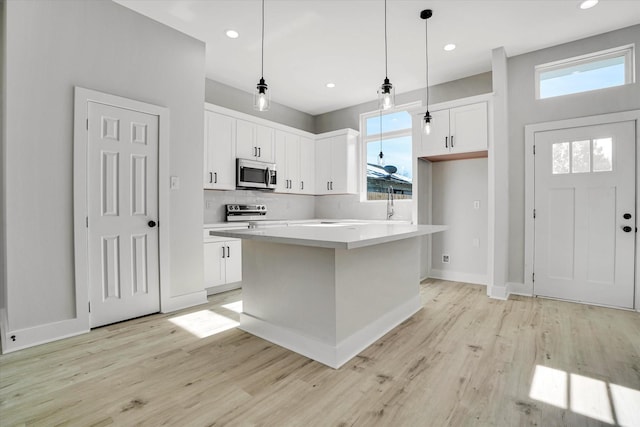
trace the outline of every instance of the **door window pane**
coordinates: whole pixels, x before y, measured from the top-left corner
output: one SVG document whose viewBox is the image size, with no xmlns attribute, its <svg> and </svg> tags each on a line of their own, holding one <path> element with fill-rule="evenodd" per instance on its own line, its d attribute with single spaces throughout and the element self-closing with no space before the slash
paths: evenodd
<svg viewBox="0 0 640 427">
<path fill-rule="evenodd" d="M 586 173 L 590 172 L 591 168 L 590 161 L 590 140 L 585 140 L 581 141 L 572 141 L 572 173 Z"/>
<path fill-rule="evenodd" d="M 560 143 L 554 143 L 552 147 L 552 158 L 553 162 L 552 171 L 553 174 L 563 174 L 570 173 L 569 142 L 562 142 Z"/>
<path fill-rule="evenodd" d="M 593 140 L 593 171 L 596 172 L 612 171 L 612 138 L 608 138 L 596 139 Z"/>
</svg>

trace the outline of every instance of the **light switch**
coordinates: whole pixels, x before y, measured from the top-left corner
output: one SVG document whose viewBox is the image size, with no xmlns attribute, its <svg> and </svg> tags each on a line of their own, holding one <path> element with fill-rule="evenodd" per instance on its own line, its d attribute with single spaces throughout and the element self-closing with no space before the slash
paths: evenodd
<svg viewBox="0 0 640 427">
<path fill-rule="evenodd" d="M 479 246 L 479 238 L 474 238 L 473 241 L 473 247 L 478 248 Z"/>
<path fill-rule="evenodd" d="M 474 200 L 473 203 L 473 208 L 477 210 L 478 209 L 480 208 L 480 201 L 478 200 Z"/>
<path fill-rule="evenodd" d="M 170 179 L 170 189 L 174 190 L 175 189 L 179 189 L 180 185 L 180 180 L 178 176 L 171 176 Z"/>
</svg>

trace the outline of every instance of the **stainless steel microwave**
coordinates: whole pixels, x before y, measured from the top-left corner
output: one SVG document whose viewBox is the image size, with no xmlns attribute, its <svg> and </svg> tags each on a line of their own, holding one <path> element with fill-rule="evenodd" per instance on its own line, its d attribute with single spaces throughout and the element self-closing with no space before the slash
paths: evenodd
<svg viewBox="0 0 640 427">
<path fill-rule="evenodd" d="M 236 173 L 237 173 L 236 186 L 239 188 L 275 190 L 277 181 L 276 165 L 272 163 L 269 163 L 246 159 L 237 158 L 237 162 Z"/>
</svg>

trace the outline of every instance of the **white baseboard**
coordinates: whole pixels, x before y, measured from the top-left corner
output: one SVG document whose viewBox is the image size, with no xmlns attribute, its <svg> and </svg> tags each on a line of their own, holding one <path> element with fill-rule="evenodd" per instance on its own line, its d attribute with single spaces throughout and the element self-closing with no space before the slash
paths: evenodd
<svg viewBox="0 0 640 427">
<path fill-rule="evenodd" d="M 206 288 L 207 296 L 213 295 L 231 290 L 238 289 L 242 288 L 241 287 L 241 282 L 237 282 L 229 284 L 228 284 L 210 287 Z"/>
<path fill-rule="evenodd" d="M 88 326 L 85 322 L 78 319 L 71 319 L 32 327 L 16 330 L 7 330 L 7 317 L 4 308 L 1 314 L 2 325 L 0 329 L 2 336 L 2 353 L 4 354 L 47 343 L 89 332 Z"/>
<path fill-rule="evenodd" d="M 162 300 L 161 305 L 161 313 L 167 313 L 207 303 L 207 292 L 204 290 L 192 293 L 173 297 L 169 297 Z"/>
<path fill-rule="evenodd" d="M 416 297 L 406 302 L 337 344 L 324 342 L 312 337 L 300 333 L 291 329 L 269 323 L 244 313 L 240 315 L 240 329 L 317 361 L 332 368 L 337 369 L 384 335 L 421 309 L 420 298 Z"/>
<path fill-rule="evenodd" d="M 531 286 L 524 283 L 512 282 L 507 283 L 509 294 L 524 296 L 533 297 L 533 290 Z"/>
<path fill-rule="evenodd" d="M 489 286 L 488 289 L 489 297 L 495 299 L 503 300 L 507 300 L 509 296 L 508 286 L 500 286 L 492 285 L 494 286 Z"/>
<path fill-rule="evenodd" d="M 488 282 L 487 275 L 478 274 L 474 274 L 459 272 L 443 270 L 436 269 L 432 269 L 430 272 L 428 277 L 437 279 L 467 283 L 483 285 L 487 285 Z"/>
</svg>

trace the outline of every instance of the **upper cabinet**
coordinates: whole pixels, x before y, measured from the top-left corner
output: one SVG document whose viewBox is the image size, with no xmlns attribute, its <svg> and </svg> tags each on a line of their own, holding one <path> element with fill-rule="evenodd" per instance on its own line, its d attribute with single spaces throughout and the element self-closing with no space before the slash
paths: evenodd
<svg viewBox="0 0 640 427">
<path fill-rule="evenodd" d="M 316 173 L 315 194 L 321 195 L 332 194 L 342 194 L 357 193 L 358 168 L 357 159 L 357 132 L 348 129 L 345 130 L 326 133 L 317 136 L 315 149 Z"/>
<path fill-rule="evenodd" d="M 236 147 L 235 141 L 236 133 L 236 119 L 228 116 L 209 111 L 205 111 L 204 169 L 203 183 L 205 189 L 211 189 L 232 190 L 236 188 L 235 177 L 235 169 Z"/>
<path fill-rule="evenodd" d="M 272 163 L 275 163 L 275 130 L 269 127 L 243 120 L 238 119 L 236 125 L 236 147 L 237 157 Z"/>
<path fill-rule="evenodd" d="M 448 109 L 439 110 L 432 112 L 432 130 L 430 135 L 421 134 L 421 142 L 417 156 L 423 158 L 434 161 L 479 157 L 486 157 L 488 148 L 488 123 L 487 102 L 479 102 L 471 104 L 458 106 Z"/>
<path fill-rule="evenodd" d="M 315 194 L 315 143 L 313 139 L 306 137 L 300 137 L 300 170 L 299 189 L 296 193 L 311 195 Z"/>
<path fill-rule="evenodd" d="M 313 139 L 301 136 L 285 131 L 276 130 L 276 162 L 278 177 L 276 192 L 302 194 L 314 194 L 315 168 L 315 152 Z"/>
</svg>

